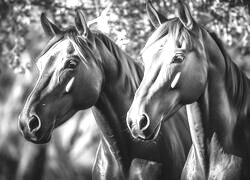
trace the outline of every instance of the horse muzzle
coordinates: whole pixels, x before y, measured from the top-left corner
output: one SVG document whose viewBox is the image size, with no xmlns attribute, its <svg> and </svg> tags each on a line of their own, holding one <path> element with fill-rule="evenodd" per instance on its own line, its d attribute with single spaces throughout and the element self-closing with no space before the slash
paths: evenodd
<svg viewBox="0 0 250 180">
<path fill-rule="evenodd" d="M 35 115 L 33 115 L 28 118 L 23 118 L 23 116 L 21 115 L 19 116 L 19 120 L 18 122 L 19 128 L 21 132 L 25 139 L 34 143 L 40 144 L 45 143 L 47 143 L 50 139 L 50 135 L 44 136 L 41 135 L 41 121 L 39 117 Z"/>
<path fill-rule="evenodd" d="M 128 113 L 127 120 L 127 124 L 128 128 L 130 131 L 133 138 L 143 140 L 153 140 L 155 136 L 153 135 L 155 135 L 154 131 L 152 131 L 150 124 L 150 120 L 148 116 L 145 114 L 140 115 L 138 118 L 134 119 L 131 118 L 129 114 Z"/>
</svg>

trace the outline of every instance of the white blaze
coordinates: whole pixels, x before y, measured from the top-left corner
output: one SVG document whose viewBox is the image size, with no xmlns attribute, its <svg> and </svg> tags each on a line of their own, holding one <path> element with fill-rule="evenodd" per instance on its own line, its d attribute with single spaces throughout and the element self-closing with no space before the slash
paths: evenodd
<svg viewBox="0 0 250 180">
<path fill-rule="evenodd" d="M 171 84 L 171 88 L 175 88 L 176 84 L 177 84 L 181 74 L 181 72 L 178 72 L 175 76 Z"/>
<path fill-rule="evenodd" d="M 72 86 L 75 79 L 75 77 L 72 77 L 66 86 L 65 91 L 66 89 L 67 94 L 69 92 Z"/>
</svg>

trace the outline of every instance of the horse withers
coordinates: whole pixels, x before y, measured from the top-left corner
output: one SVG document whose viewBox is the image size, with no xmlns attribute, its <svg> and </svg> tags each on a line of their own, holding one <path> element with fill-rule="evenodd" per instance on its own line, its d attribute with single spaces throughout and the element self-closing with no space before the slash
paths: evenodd
<svg viewBox="0 0 250 180">
<path fill-rule="evenodd" d="M 232 61 L 223 46 L 221 42 L 214 34 L 210 33 L 203 27 L 194 21 L 188 7 L 184 4 L 179 4 L 177 11 L 178 17 L 169 20 L 163 19 L 148 0 L 151 21 L 158 27 L 149 39 L 142 51 L 142 57 L 145 67 L 144 77 L 137 91 L 130 109 L 127 115 L 127 119 L 132 134 L 142 134 L 145 140 L 151 140 L 157 137 L 159 130 L 162 125 L 164 120 L 167 120 L 178 111 L 178 109 L 185 105 L 187 110 L 189 124 L 193 145 L 191 149 L 184 170 L 183 168 L 182 179 L 250 179 L 249 167 L 250 143 L 249 134 L 250 130 L 249 81 Z M 145 117 L 146 126 L 143 129 L 138 126 L 141 117 Z"/>
</svg>

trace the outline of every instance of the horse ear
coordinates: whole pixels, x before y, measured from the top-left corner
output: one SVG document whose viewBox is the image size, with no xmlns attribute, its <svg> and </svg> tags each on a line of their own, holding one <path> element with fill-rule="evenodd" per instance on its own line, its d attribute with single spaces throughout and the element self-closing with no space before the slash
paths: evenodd
<svg viewBox="0 0 250 180">
<path fill-rule="evenodd" d="M 187 5 L 183 3 L 178 3 L 177 12 L 178 17 L 182 23 L 188 30 L 192 30 L 194 25 L 194 21 L 192 17 L 189 9 Z"/>
<path fill-rule="evenodd" d="M 75 25 L 76 28 L 79 34 L 84 36 L 87 37 L 90 33 L 90 31 L 87 25 L 87 24 L 84 13 L 82 10 L 76 10 Z"/>
<path fill-rule="evenodd" d="M 56 35 L 56 34 L 60 34 L 61 32 L 61 30 L 46 17 L 45 13 L 42 13 L 40 17 L 41 23 L 41 24 L 46 35 L 49 35 L 47 36 L 52 37 Z"/>
<path fill-rule="evenodd" d="M 163 23 L 167 21 L 167 18 L 156 10 L 153 6 L 150 0 L 148 0 L 146 4 L 146 10 L 150 20 L 154 27 L 157 28 Z"/>
</svg>

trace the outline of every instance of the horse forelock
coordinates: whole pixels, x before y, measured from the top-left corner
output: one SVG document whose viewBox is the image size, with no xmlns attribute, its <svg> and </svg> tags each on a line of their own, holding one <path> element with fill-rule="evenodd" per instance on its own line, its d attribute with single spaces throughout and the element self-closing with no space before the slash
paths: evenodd
<svg viewBox="0 0 250 180">
<path fill-rule="evenodd" d="M 74 48 L 78 53 L 81 58 L 81 60 L 86 66 L 87 60 L 88 62 L 87 58 L 88 56 L 92 56 L 92 59 L 96 60 L 96 59 L 93 54 L 93 52 L 89 49 L 86 37 L 84 37 L 78 34 L 75 28 L 71 28 L 67 30 L 66 29 L 64 37 L 65 36 L 70 40 Z M 89 53 L 86 53 L 87 52 Z"/>
<path fill-rule="evenodd" d="M 179 47 L 185 42 L 187 50 L 188 49 L 193 49 L 193 48 L 195 44 L 195 39 L 196 33 L 193 32 L 186 29 L 179 19 L 180 18 L 173 18 L 164 23 L 160 25 L 158 29 L 156 29 L 149 38 L 145 46 L 142 50 L 141 53 L 142 53 L 149 47 L 157 41 L 168 35 L 172 36 L 174 40 L 177 47 Z"/>
</svg>

